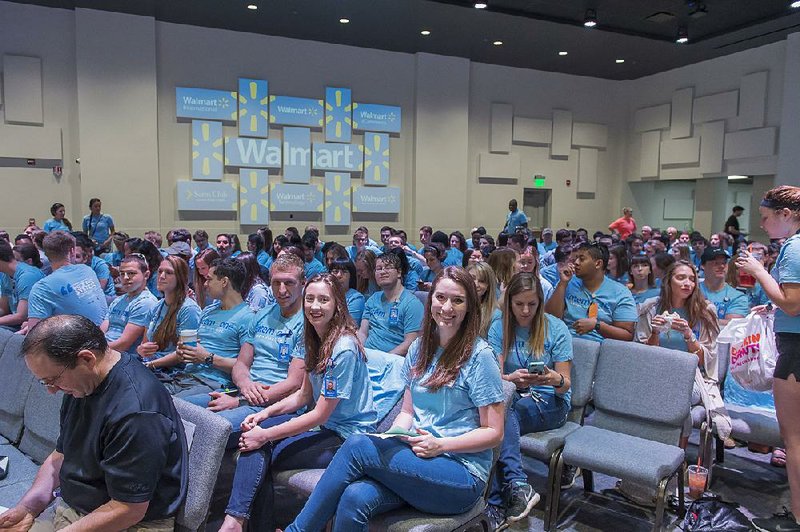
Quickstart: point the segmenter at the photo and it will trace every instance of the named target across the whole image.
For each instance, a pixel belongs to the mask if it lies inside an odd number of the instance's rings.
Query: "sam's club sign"
[[[235,184],[228,182],[186,181],[177,181],[177,200],[178,210],[183,211],[234,211],[238,209],[238,189]]]
[[[237,92],[197,88],[176,87],[176,117],[180,118],[228,121],[236,121],[237,113]]]

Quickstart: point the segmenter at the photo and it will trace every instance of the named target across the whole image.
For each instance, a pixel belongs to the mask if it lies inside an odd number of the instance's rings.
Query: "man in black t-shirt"
[[[137,530],[173,530],[175,513],[186,497],[187,475],[187,448],[182,422],[166,389],[138,360],[110,349],[101,330],[85,317],[61,314],[42,321],[28,333],[22,347],[26,364],[39,382],[53,392],[60,390],[65,393],[60,412],[60,434],[55,449],[43,463],[32,486],[15,507],[0,515],[0,528],[16,526],[23,530],[52,502],[54,491],[59,490],[61,498],[56,509],[54,524],[57,530],[73,523],[80,529],[121,530],[137,525]]]
[[[745,236],[740,230],[740,226],[738,221],[738,217],[741,216],[744,211],[744,207],[737,205],[732,208],[732,213],[725,223],[724,231],[732,236],[737,242]]]

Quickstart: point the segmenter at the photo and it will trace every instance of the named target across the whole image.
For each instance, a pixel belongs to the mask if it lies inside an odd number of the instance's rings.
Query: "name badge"
[[[279,345],[279,358],[281,361],[285,361],[289,360],[290,357],[289,352],[289,346],[287,343],[281,342]]]
[[[338,395],[338,379],[334,375],[326,374],[323,381],[323,393],[324,397],[329,398],[336,398]]]
[[[396,304],[391,307],[389,314],[389,319],[388,321],[390,326],[395,326],[399,325],[399,309]]]

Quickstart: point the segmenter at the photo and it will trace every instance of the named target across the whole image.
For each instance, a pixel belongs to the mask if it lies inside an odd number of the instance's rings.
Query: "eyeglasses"
[[[384,266],[380,266],[375,268],[374,272],[379,273],[385,271],[397,270],[396,266],[390,265],[386,265]]]
[[[38,379],[38,382],[42,385],[48,388],[54,388],[57,382],[68,368],[67,366],[64,366],[60,373],[56,376],[51,378],[43,379]]]

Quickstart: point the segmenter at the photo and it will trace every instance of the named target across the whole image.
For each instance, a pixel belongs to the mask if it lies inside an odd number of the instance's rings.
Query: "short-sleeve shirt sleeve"
[[[138,297],[128,308],[129,313],[128,318],[128,323],[138,326],[147,326],[152,309],[156,306],[157,302],[154,297]],[[149,292],[141,292],[144,294]]]
[[[403,333],[405,334],[417,332],[421,329],[424,312],[424,307],[417,297],[411,292],[406,293],[411,297],[406,297],[404,303],[405,309],[403,313]]]
[[[28,314],[30,318],[44,319],[54,314],[54,307],[53,302],[48,300],[46,296],[46,286],[40,281],[35,284],[31,290],[29,299],[28,300]]]
[[[474,354],[470,362],[466,378],[468,386],[468,392],[470,399],[477,408],[500,402],[504,400],[500,370],[497,362],[491,349],[487,347]]]
[[[357,360],[357,354],[349,347],[335,353],[333,360],[333,364],[325,370],[325,378],[331,377],[335,378],[337,384],[335,388],[336,398],[341,399],[349,399],[352,393]],[[324,386],[320,394],[325,396]]]

